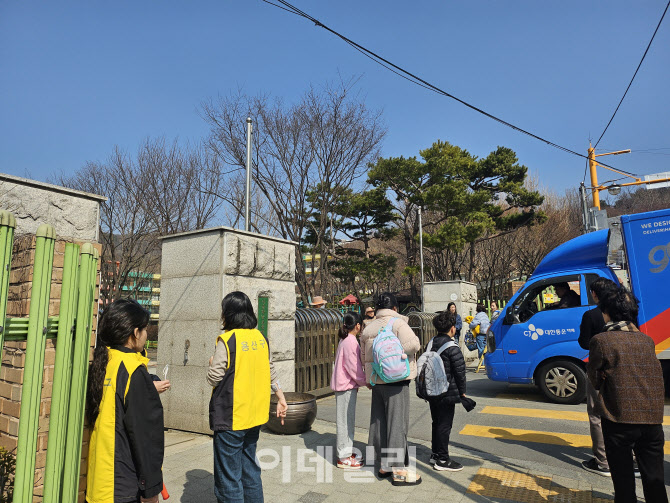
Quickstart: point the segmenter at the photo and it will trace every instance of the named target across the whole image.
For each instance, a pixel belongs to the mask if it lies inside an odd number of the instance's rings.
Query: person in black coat
[[[610,475],[609,464],[607,460],[600,416],[595,411],[595,405],[598,398],[598,392],[587,379],[586,383],[587,397],[587,412],[589,419],[593,457],[581,463],[583,468],[589,471],[605,475]],[[605,322],[600,308],[596,307],[584,313],[581,322],[578,343],[584,349],[588,350],[592,337],[604,331]],[[609,293],[617,292],[617,285],[612,281],[605,278],[597,278],[590,286],[591,296],[597,304],[600,298],[604,298]]]
[[[436,471],[459,471],[463,469],[462,465],[449,457],[448,447],[455,411],[455,404],[460,403],[462,397],[465,397],[466,386],[465,362],[459,346],[450,346],[440,354],[449,380],[449,387],[446,396],[429,400],[432,422],[432,453],[430,461]],[[436,351],[446,343],[453,340],[456,330],[456,317],[453,313],[441,312],[433,320],[433,324],[439,334],[434,337],[431,350]]]

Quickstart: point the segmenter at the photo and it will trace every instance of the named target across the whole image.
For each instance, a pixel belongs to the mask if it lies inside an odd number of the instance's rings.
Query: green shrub
[[[13,499],[13,490],[15,467],[15,457],[13,453],[8,451],[1,447],[0,448],[0,503],[11,503]]]

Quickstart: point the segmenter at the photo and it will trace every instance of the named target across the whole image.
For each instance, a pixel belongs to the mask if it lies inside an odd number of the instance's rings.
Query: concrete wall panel
[[[279,376],[278,379],[284,391],[295,391],[295,362],[291,360],[286,360],[284,361],[274,362]]]
[[[170,367],[184,365],[184,357],[185,341],[189,340],[188,366],[203,366],[203,379],[208,365],[208,361],[214,350],[216,339],[221,332],[219,320],[167,320],[160,323],[160,342],[158,346],[157,369],[160,375],[165,364],[170,364]]]
[[[171,389],[161,395],[165,412],[165,427],[208,434],[212,432],[209,428],[208,409],[212,388],[206,383],[206,368],[202,367],[171,365],[168,377],[171,382]]]
[[[280,361],[287,360],[294,361],[295,355],[295,322],[291,320],[271,321],[268,328],[269,341],[274,361]]]
[[[188,277],[174,277],[161,280],[161,320],[220,320],[221,310],[220,304],[223,297],[222,292],[222,278],[218,275],[206,275],[200,276],[196,275]]]
[[[90,194],[53,185],[4,174],[0,174],[0,208],[5,209],[13,213],[16,218],[16,234],[34,234],[41,224],[48,224],[53,226],[58,237],[86,241],[98,241],[99,225],[99,205],[106,197]]]
[[[251,300],[253,305],[257,307],[257,301],[259,296],[269,297],[269,319],[294,320],[295,310],[295,290],[294,283],[290,282],[244,276],[237,276],[227,275],[223,277],[223,283],[224,295],[234,291],[241,291],[248,295]]]
[[[188,235],[178,241],[164,240],[162,244],[162,278],[185,277],[208,275],[218,275],[221,269],[222,255],[222,242],[220,233],[215,232],[192,235]],[[184,253],[185,247],[189,248],[188,253]]]

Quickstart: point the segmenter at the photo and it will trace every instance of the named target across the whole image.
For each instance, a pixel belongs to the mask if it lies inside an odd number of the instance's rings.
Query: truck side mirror
[[[520,322],[518,316],[514,314],[513,307],[511,304],[506,310],[504,320],[503,320],[505,325],[512,325]]]

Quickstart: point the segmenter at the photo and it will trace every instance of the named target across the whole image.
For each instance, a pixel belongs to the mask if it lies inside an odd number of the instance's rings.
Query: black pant
[[[644,497],[647,502],[662,503],[668,503],[667,495],[664,482],[664,435],[662,425],[614,423],[602,417],[602,425],[606,454],[608,460],[615,492],[615,503],[636,503],[635,485],[632,450],[634,451],[642,479]]]
[[[449,461],[448,445],[454,417],[455,409],[455,403],[447,403],[443,400],[429,401],[432,421],[432,454],[436,456],[443,461]]]

